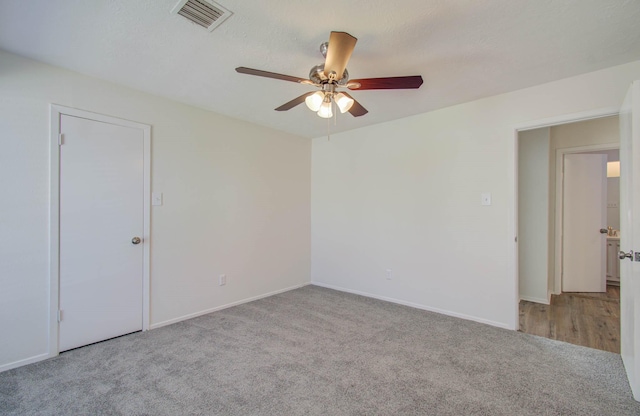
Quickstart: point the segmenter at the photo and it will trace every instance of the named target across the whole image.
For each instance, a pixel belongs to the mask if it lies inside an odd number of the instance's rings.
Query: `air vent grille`
[[[181,0],[174,8],[171,12],[182,16],[194,23],[210,31],[214,29],[218,26],[232,14],[231,12],[220,5],[212,1],[202,0]]]

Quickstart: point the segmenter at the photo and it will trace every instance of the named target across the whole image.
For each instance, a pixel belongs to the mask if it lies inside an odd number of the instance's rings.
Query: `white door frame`
[[[599,151],[600,150],[614,150],[620,148],[619,142],[617,143],[612,143],[591,145],[567,148],[560,148],[556,149],[556,173],[555,234],[554,238],[555,242],[554,281],[553,290],[553,294],[560,294],[562,286],[563,244],[562,245],[563,231],[563,211],[564,189],[564,182],[563,178],[564,174],[562,168],[564,156],[570,154]]]
[[[143,192],[144,196],[143,211],[143,307],[143,322],[142,327],[143,331],[149,330],[150,302],[150,213],[151,209],[150,198],[150,140],[151,126],[144,124],[55,104],[50,104],[50,111],[50,252],[49,262],[50,266],[50,273],[49,336],[48,355],[52,357],[59,355],[59,327],[58,323],[59,295],[59,253],[60,219],[59,215],[60,199],[60,148],[59,144],[61,115],[67,115],[142,130],[143,134]]]
[[[510,209],[508,217],[509,222],[508,227],[508,267],[512,277],[513,287],[513,313],[510,327],[514,330],[519,330],[519,306],[520,296],[519,292],[518,251],[517,239],[518,237],[518,220],[517,216],[518,208],[518,141],[519,133],[523,131],[547,127],[604,117],[618,115],[619,113],[619,108],[612,107],[589,111],[558,116],[525,122],[512,125],[513,137],[509,144],[510,146],[510,158],[508,177],[511,182],[509,187],[512,191]]]

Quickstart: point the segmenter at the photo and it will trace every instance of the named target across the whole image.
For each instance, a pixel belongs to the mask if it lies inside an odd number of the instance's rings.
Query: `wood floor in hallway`
[[[606,293],[563,293],[559,295],[552,295],[551,304],[547,305],[525,301],[520,301],[519,316],[520,331],[531,334],[611,352],[620,353],[620,294],[619,287],[608,285]]]

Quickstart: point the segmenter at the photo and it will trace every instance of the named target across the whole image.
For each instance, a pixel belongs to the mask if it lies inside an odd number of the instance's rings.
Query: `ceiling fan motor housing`
[[[346,68],[345,69],[342,78],[338,80],[331,80],[324,72],[324,63],[315,66],[311,68],[309,75],[309,79],[315,83],[320,84],[335,83],[339,85],[346,85],[349,78],[349,74]]]

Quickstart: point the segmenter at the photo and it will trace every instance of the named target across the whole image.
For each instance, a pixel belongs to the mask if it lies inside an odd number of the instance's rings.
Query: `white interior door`
[[[566,154],[564,160],[563,210],[562,285],[562,292],[606,292],[606,235],[600,232],[600,228],[606,228],[606,201],[607,197],[606,166],[607,159],[606,155],[594,154]]]
[[[60,150],[60,188],[59,295],[60,320],[59,327],[59,352],[143,329],[143,244],[132,244],[132,238],[144,236],[144,171],[143,134],[142,130],[62,114],[60,124],[63,140]]]
[[[620,249],[627,253],[633,251],[633,255],[620,261],[621,280],[620,284],[621,296],[621,354],[633,393],[636,400],[640,400],[640,319],[639,315],[640,299],[640,258],[636,257],[636,252],[640,252],[640,192],[637,188],[640,183],[640,80],[632,84],[620,112],[620,163],[621,167],[620,182],[620,224],[621,228]]]

